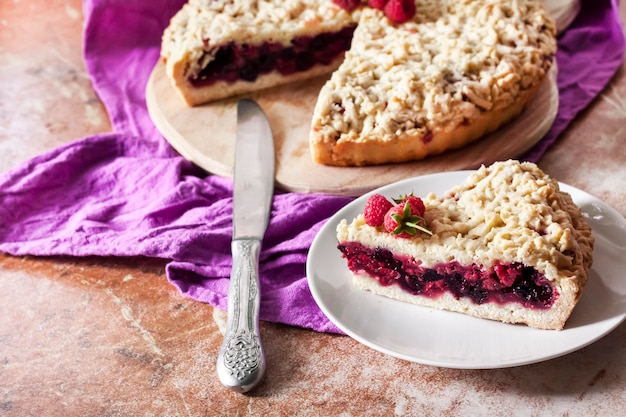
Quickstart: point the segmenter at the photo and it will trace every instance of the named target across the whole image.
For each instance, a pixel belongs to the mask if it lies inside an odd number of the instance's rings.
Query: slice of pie
[[[166,67],[166,72],[176,90],[190,106],[254,91],[330,72],[337,68],[350,44],[359,10],[349,12],[336,5],[330,0],[291,0],[271,1],[249,0],[191,0],[173,17],[163,35],[161,55]]]
[[[569,194],[560,190],[558,182],[544,174],[535,164],[510,160],[482,167],[470,175],[462,185],[453,188],[440,197],[430,194],[423,201],[422,209],[411,207],[398,210],[398,206],[369,208],[349,223],[344,219],[337,226],[338,247],[346,259],[356,286],[380,295],[422,306],[463,313],[477,317],[511,323],[521,323],[540,329],[562,329],[581,296],[592,261],[593,241],[591,229]],[[387,220],[395,209],[395,227],[389,227]],[[375,220],[377,214],[387,211],[384,220]]]
[[[496,130],[519,115],[533,97],[553,63],[556,50],[556,28],[541,0],[496,1],[492,0],[451,1],[417,0],[416,15],[408,22],[397,24],[386,18],[382,11],[372,8],[363,8],[350,49],[341,65],[321,90],[313,115],[310,139],[311,154],[316,162],[335,166],[359,166],[417,160],[468,144]]]

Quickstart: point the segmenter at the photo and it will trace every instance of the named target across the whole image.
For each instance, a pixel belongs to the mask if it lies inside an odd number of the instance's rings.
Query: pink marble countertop
[[[377,352],[348,337],[331,335],[270,323],[260,323],[269,366],[263,383],[248,396],[231,392],[219,385],[214,366],[224,327],[225,312],[182,297],[165,279],[164,261],[140,259],[15,257],[0,255],[0,416],[255,416],[259,415],[340,416],[382,415],[441,416],[626,416],[626,322],[597,342],[565,356],[532,365],[490,370],[447,369],[403,361]],[[107,114],[91,87],[81,56],[82,7],[80,0],[22,0],[0,4],[0,172],[45,151],[86,135],[110,131]],[[596,196],[626,216],[626,75],[623,66],[598,98],[584,111],[539,162],[540,167],[553,177]],[[626,7],[622,2],[621,16],[626,19]]]

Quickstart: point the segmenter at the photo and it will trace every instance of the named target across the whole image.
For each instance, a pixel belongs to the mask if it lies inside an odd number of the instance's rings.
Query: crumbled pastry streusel
[[[312,122],[311,147],[315,161],[331,165],[365,165],[418,159],[469,143],[496,129],[519,114],[534,94],[553,62],[556,51],[555,26],[540,0],[520,0],[513,2],[488,0],[443,1],[419,0],[414,20],[398,26],[383,17],[381,10],[363,9],[350,49],[342,64],[321,91]]]
[[[399,238],[380,227],[369,226],[362,215],[349,222],[344,218],[337,227],[338,241],[349,259],[359,259],[359,263],[350,262],[356,285],[377,293],[408,302],[511,323],[525,323],[531,326],[546,329],[561,329],[581,296],[592,263],[593,241],[592,231],[570,195],[560,190],[558,182],[543,173],[535,164],[506,161],[482,167],[467,178],[465,182],[440,196],[430,194],[424,198],[425,209],[423,218],[432,235],[421,233],[409,238]],[[393,267],[386,273],[381,260],[386,252]],[[365,267],[368,252],[376,259],[375,269]]]

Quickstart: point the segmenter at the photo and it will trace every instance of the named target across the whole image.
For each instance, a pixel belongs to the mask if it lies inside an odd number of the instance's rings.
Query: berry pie
[[[370,197],[362,214],[350,221],[343,219],[337,226],[338,247],[346,261],[357,287],[387,297],[422,306],[462,313],[477,317],[511,323],[518,323],[541,329],[562,330],[581,296],[591,264],[594,239],[590,227],[569,194],[560,190],[558,182],[546,175],[533,163],[509,160],[482,167],[473,173],[461,184],[439,197],[431,193],[423,199],[409,194],[392,200],[377,194]]]
[[[556,28],[540,0],[500,1],[496,0],[449,1],[419,0],[413,18],[401,25],[386,17],[384,11],[369,7],[363,8],[350,48],[343,62],[322,89],[315,106],[310,137],[310,146],[313,158],[318,163],[339,166],[360,166],[417,160],[463,146],[493,132],[519,115],[534,96],[553,63],[556,50]]]
[[[412,0],[190,0],[173,18],[163,34],[161,53],[167,75],[175,88],[190,106],[330,73],[331,77],[321,90],[313,111],[309,142],[313,160],[321,164],[339,166],[362,166],[417,160],[463,146],[496,130],[519,115],[534,96],[553,63],[556,50],[556,27],[540,0],[466,0],[460,1]]]
[[[348,11],[329,0],[280,0],[272,1],[250,0],[189,0],[173,18],[163,34],[161,52],[167,75],[175,88],[187,104],[191,106],[257,90],[329,73],[336,69],[350,45],[358,11]]]

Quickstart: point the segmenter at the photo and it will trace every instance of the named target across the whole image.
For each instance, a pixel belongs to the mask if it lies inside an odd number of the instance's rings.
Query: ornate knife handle
[[[259,307],[260,303],[259,280],[259,258],[261,242],[256,239],[242,239],[233,241],[231,245],[233,260],[233,264],[228,293],[228,319],[224,339],[218,355],[217,366],[218,376],[223,385],[236,392],[246,392],[256,386],[261,379],[265,371],[266,363],[259,330]]]

